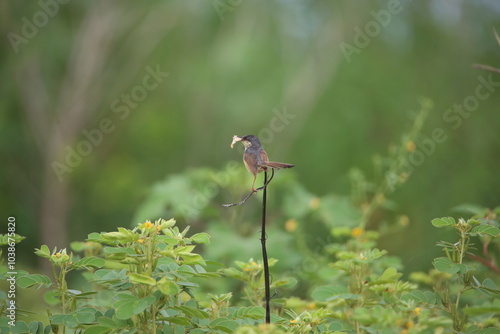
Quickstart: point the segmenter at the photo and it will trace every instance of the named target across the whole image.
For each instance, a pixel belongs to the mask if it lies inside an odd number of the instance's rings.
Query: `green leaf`
[[[401,296],[401,300],[405,301],[414,300],[420,303],[427,303],[432,305],[436,304],[437,300],[435,293],[428,291],[423,292],[418,290],[416,290],[409,293],[406,293]]]
[[[437,303],[439,296],[438,298],[437,293],[429,291],[425,291],[424,293],[426,300],[427,303],[433,305]]]
[[[111,333],[115,329],[100,325],[95,325],[97,326],[92,326],[87,328],[83,333],[86,334],[106,334]]]
[[[81,252],[82,251],[86,248],[86,243],[81,241],[75,241],[70,243],[70,247],[73,251],[77,252]]]
[[[63,318],[63,323],[66,327],[70,328],[74,328],[78,327],[79,323],[77,318],[75,316],[71,315],[68,315]]]
[[[500,232],[500,228],[499,230],[497,227],[487,224],[483,224],[485,225],[476,226],[476,227],[472,229],[472,233],[478,234],[481,235],[488,235],[492,237],[496,237],[499,236]]]
[[[145,274],[130,273],[129,276],[130,282],[137,284],[156,285],[156,280],[153,278]]]
[[[194,307],[186,306],[177,306],[172,309],[174,309],[180,311],[186,315],[187,316],[201,318],[199,319],[204,319],[209,318],[209,314],[206,312]]]
[[[343,326],[342,323],[334,321],[334,322],[331,323],[328,328],[329,331],[339,331],[343,330]]]
[[[488,278],[487,278],[483,281],[482,286],[490,289],[497,289],[497,287],[495,283],[492,279]]]
[[[136,255],[133,249],[124,247],[104,247],[103,250],[106,257],[113,260],[122,260],[128,256],[132,256]]]
[[[227,321],[222,321],[218,323],[215,327],[215,328],[223,331],[226,333],[233,333],[239,325],[236,321],[230,320],[225,320]]]
[[[474,267],[463,264],[455,264],[456,268],[457,266],[459,270],[457,271],[461,274],[465,274],[470,271],[474,271]],[[453,268],[452,270],[454,270]]]
[[[171,317],[166,317],[165,320],[177,325],[183,326],[187,326],[191,325],[190,318],[179,316],[173,316]]]
[[[456,273],[460,271],[460,267],[459,267],[448,258],[444,257],[441,257],[434,259],[433,264],[436,269],[442,272],[453,273],[451,274]]]
[[[134,316],[134,305],[136,305],[132,302],[124,304],[123,304],[118,308],[116,310],[116,318],[119,319],[124,320],[129,319],[133,314]]]
[[[48,276],[37,274],[29,274],[19,277],[16,281],[17,285],[21,287],[22,288],[28,288],[37,285],[38,287],[42,287],[43,286],[48,287],[52,285],[52,282]]]
[[[177,245],[180,241],[180,240],[171,236],[163,235],[157,237],[159,242],[162,242],[171,245]]]
[[[251,306],[249,307],[234,307],[230,308],[230,311],[233,312],[231,318],[248,318],[256,320],[263,319],[265,315],[265,310],[263,307],[255,306]]]
[[[51,256],[51,253],[47,245],[42,245],[40,249],[36,249],[35,254],[41,257],[48,258],[52,257]]]
[[[156,284],[158,288],[163,294],[168,295],[174,295],[180,292],[180,289],[178,285],[173,281],[169,279],[166,278],[168,277],[162,277]]]
[[[50,320],[52,324],[61,325],[63,325],[69,328],[75,328],[79,325],[79,321],[78,320],[74,314],[66,314],[68,315],[62,314],[57,314],[49,317]]]
[[[348,293],[347,287],[340,285],[332,285],[330,286],[324,286],[320,287],[313,291],[311,295],[315,300],[320,301],[330,301],[341,298],[342,299],[358,299],[360,295]]]
[[[206,264],[201,255],[193,253],[179,253],[178,255],[182,257],[184,265],[185,264],[191,264],[189,265],[197,264],[206,266]]]
[[[174,253],[176,254],[187,253],[191,253],[194,249],[197,246],[193,245],[188,245],[190,246],[180,246],[176,248],[175,247]]]
[[[387,268],[382,275],[378,278],[376,282],[379,283],[383,282],[386,283],[394,282],[398,280],[402,275],[402,273],[398,273],[396,268],[390,267],[391,268]]]
[[[338,295],[345,293],[349,292],[348,291],[347,287],[339,285],[336,285],[332,286],[323,286],[316,289],[311,294],[312,298],[318,301],[327,301],[330,297]]]
[[[48,304],[51,305],[56,305],[60,303],[58,292],[53,290],[49,290],[51,291],[47,291],[43,296],[44,301]]]
[[[143,298],[136,301],[133,309],[133,313],[136,314],[142,313],[144,310],[156,301],[156,297],[154,295],[150,295],[148,296]]]
[[[230,268],[226,268],[222,269],[222,271],[225,276],[237,279],[244,279],[244,275],[243,272],[238,270],[238,269],[231,267]]]
[[[438,228],[449,226],[453,226],[455,225],[455,221],[454,218],[450,217],[444,217],[442,218],[436,218],[431,221],[432,225]]]
[[[125,320],[130,318],[134,313],[134,308],[138,300],[138,298],[132,295],[126,294],[118,294],[119,299],[116,303],[115,301],[114,307],[116,308],[116,318],[119,319]]]
[[[91,268],[100,268],[104,266],[105,264],[105,260],[100,258],[94,257],[85,257],[81,259],[72,264],[74,268],[84,268],[86,269]]]
[[[11,244],[13,240],[16,244],[20,242],[24,239],[26,238],[26,237],[18,235],[18,234],[11,235],[7,234],[0,234],[0,246],[5,246]]]
[[[91,232],[93,233],[88,234],[87,241],[95,241],[100,242],[98,241],[101,237],[101,234],[96,232]]]
[[[498,328],[496,327],[489,327],[491,328],[487,328],[479,330],[474,334],[498,334],[499,332]]]
[[[12,334],[19,334],[30,333],[30,330],[27,324],[23,321],[16,321],[16,322],[14,327],[9,327],[10,330]],[[9,333],[8,331],[7,333]]]
[[[289,277],[275,281],[272,282],[272,287],[278,287],[293,288],[297,283],[298,282],[296,278],[290,277]]]
[[[95,316],[96,312],[98,311],[90,307],[86,307],[86,308],[81,309],[74,312],[74,316],[78,321],[80,323],[91,323],[95,322],[96,318]]]
[[[207,233],[196,233],[198,234],[194,234],[190,239],[194,242],[200,244],[209,244],[210,242],[210,235]]]
[[[102,232],[101,236],[104,241],[111,242],[115,242],[115,241],[120,243],[123,244],[136,241],[139,239],[139,234],[136,233],[130,230],[120,227],[119,226],[118,231],[103,233]]]
[[[42,322],[40,321],[32,321],[29,323],[30,333],[43,333],[44,326]]]

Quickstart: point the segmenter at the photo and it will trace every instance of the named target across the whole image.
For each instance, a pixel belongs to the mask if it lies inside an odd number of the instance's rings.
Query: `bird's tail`
[[[283,168],[291,168],[295,166],[292,164],[277,162],[266,161],[259,164],[259,166],[272,168],[277,170]]]

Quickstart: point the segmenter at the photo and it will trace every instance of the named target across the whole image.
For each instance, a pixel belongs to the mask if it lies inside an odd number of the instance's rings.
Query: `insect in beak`
[[[232,139],[231,148],[234,148],[235,143],[237,143],[237,142],[242,140],[242,137],[240,137],[236,135],[234,135]]]

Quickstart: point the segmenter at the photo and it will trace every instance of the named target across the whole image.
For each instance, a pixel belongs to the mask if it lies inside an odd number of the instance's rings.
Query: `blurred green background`
[[[330,226],[301,213],[299,203],[311,207],[327,205],[334,216],[350,206],[351,186],[348,176],[355,166],[372,180],[374,156],[385,156],[412,124],[424,96],[434,105],[416,141],[414,168],[406,183],[391,195],[391,207],[378,212],[370,229],[402,219],[410,225],[383,238],[380,246],[401,257],[407,271],[428,269],[437,250],[434,243],[441,238],[430,226],[431,218],[458,214],[450,209],[466,202],[488,207],[498,206],[499,192],[500,141],[499,135],[500,75],[472,66],[477,63],[500,68],[500,47],[493,30],[500,31],[500,2],[492,0],[474,1],[262,1],[215,0],[211,1],[96,1],[74,2],[54,1],[0,1],[2,39],[0,57],[0,137],[2,169],[0,201],[4,229],[8,215],[16,217],[17,233],[28,237],[18,248],[19,266],[36,266],[33,249],[43,244],[65,248],[72,240],[84,240],[89,232],[110,231],[119,226],[132,226],[140,220],[176,217],[180,226],[191,225],[194,231],[208,231],[213,237],[209,255],[219,261],[259,257],[259,199],[254,198],[245,206],[227,209],[220,204],[239,200],[250,188],[251,178],[241,163],[242,148],[229,149],[232,135],[258,134],[272,160],[297,164],[295,169],[277,172],[270,195],[271,257],[279,258],[284,269],[300,262],[300,253],[288,253],[287,249],[303,247],[291,233],[296,223],[312,251]],[[437,128],[447,139],[428,144]]]

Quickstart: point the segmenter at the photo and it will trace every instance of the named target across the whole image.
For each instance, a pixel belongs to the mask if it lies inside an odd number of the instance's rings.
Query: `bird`
[[[278,170],[282,168],[291,168],[295,166],[292,164],[279,162],[275,162],[269,161],[268,156],[266,152],[262,146],[260,140],[256,136],[252,135],[248,135],[241,137],[234,135],[233,140],[231,144],[231,148],[233,148],[235,143],[240,141],[244,144],[245,150],[243,156],[243,161],[246,168],[254,177],[252,185],[252,192],[256,192],[255,185],[257,174],[263,171],[267,171],[269,167],[270,168]]]

